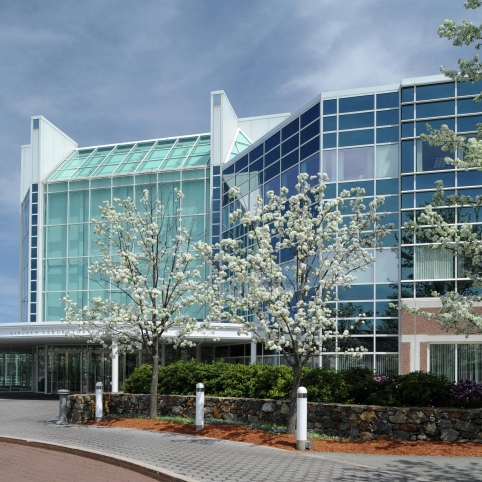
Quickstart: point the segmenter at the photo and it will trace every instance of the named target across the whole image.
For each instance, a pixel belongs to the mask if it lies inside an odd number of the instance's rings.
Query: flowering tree
[[[181,213],[182,193],[177,191],[177,200],[171,200],[167,208],[158,200],[151,200],[146,189],[138,207],[129,197],[123,201],[115,199],[115,206],[106,201],[100,209],[102,219],[94,220],[96,240],[103,254],[102,262],[95,262],[89,268],[89,274],[99,276],[111,297],[93,297],[89,306],[80,307],[67,298],[64,300],[67,304],[65,321],[79,325],[89,332],[93,342],[101,343],[106,347],[114,345],[121,353],[144,349],[152,358],[153,366],[150,399],[150,415],[153,419],[157,414],[157,400],[159,349],[161,343],[173,343],[179,346],[192,345],[186,337],[194,331],[208,328],[208,322],[199,323],[196,316],[208,293],[203,273],[203,265],[191,248],[193,241],[190,228],[183,227]],[[172,337],[163,338],[166,333]]]
[[[288,198],[288,189],[282,188],[280,195],[268,192],[269,201],[265,206],[259,196],[252,212],[235,211],[231,216],[231,222],[242,226],[246,233],[245,240],[225,239],[213,247],[199,242],[198,247],[212,267],[211,281],[214,291],[220,294],[210,305],[212,319],[224,320],[241,324],[240,333],[251,333],[257,341],[264,343],[265,348],[282,354],[287,364],[293,368],[294,374],[287,428],[289,433],[293,433],[295,428],[297,390],[300,384],[301,370],[309,360],[334,339],[348,335],[337,330],[336,313],[328,303],[336,299],[336,288],[348,288],[356,278],[356,273],[375,263],[372,247],[378,247],[388,228],[378,222],[383,216],[375,211],[384,202],[383,198],[375,198],[367,208],[362,202],[363,189],[344,190],[337,199],[325,200],[324,196],[326,177],[322,176],[317,186],[311,187],[306,174],[301,174],[296,188],[298,192]],[[283,263],[278,263],[278,251],[281,255]],[[235,187],[231,194],[236,195],[238,191]],[[347,205],[351,208],[344,213]]]
[[[416,234],[418,238],[431,243],[430,248],[436,250],[447,250],[456,257],[459,268],[459,277],[467,277],[472,283],[468,289],[443,293],[440,297],[442,306],[438,314],[418,309],[403,308],[414,314],[436,320],[443,329],[457,333],[469,334],[482,333],[482,311],[476,307],[482,300],[480,293],[482,286],[482,229],[480,225],[463,224],[446,217],[439,206],[463,208],[472,208],[474,215],[470,221],[481,222],[482,196],[444,196],[443,183],[438,180],[436,193],[432,202],[417,219],[404,225],[408,231]],[[433,129],[427,124],[430,134],[420,136],[432,146],[438,146],[450,155],[445,158],[445,162],[466,170],[474,168],[482,171],[482,124],[477,124],[477,137],[471,138],[457,135],[445,125],[438,129]],[[452,41],[455,46],[468,46],[475,43],[475,49],[480,50],[482,43],[482,26],[477,27],[472,22],[464,21],[457,25],[453,20],[446,20],[439,28],[439,35]],[[474,82],[482,80],[482,65],[479,54],[470,60],[458,59],[459,70],[449,70],[442,66],[441,71],[448,77],[459,82]],[[482,6],[482,0],[467,0],[464,8],[475,9]],[[482,102],[482,92],[473,101]],[[436,297],[440,293],[432,292]]]

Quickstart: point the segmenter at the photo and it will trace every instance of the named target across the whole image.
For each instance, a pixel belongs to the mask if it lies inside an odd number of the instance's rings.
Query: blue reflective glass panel
[[[299,160],[299,152],[300,151],[296,150],[289,154],[281,160],[281,171],[284,171],[295,165]]]
[[[336,197],[336,184],[326,184],[325,187],[324,195],[325,199],[332,199]]]
[[[374,288],[372,284],[368,285],[359,285],[353,286],[347,289],[339,288],[338,291],[338,298],[341,300],[362,300],[373,299],[374,295]],[[353,315],[353,316],[357,316],[358,312]]]
[[[398,200],[398,196],[387,196],[389,197],[385,197],[385,202],[383,206],[383,210],[386,211],[398,211],[398,205],[399,201]]]
[[[276,160],[279,159],[280,155],[280,148],[278,145],[277,147],[265,155],[265,166],[267,166]]]
[[[337,112],[337,100],[335,99],[331,99],[329,100],[324,100],[323,103],[323,114],[325,115],[336,114]]]
[[[302,146],[300,150],[300,159],[302,160],[307,157],[311,155],[320,149],[320,137],[318,136]]]
[[[226,176],[233,175],[234,173],[234,163],[224,168],[223,169],[223,175]]]
[[[342,190],[347,190],[349,191],[354,188],[361,188],[365,190],[365,195],[369,196],[373,196],[374,194],[374,182],[372,181],[356,181],[352,182],[348,182],[340,183],[338,185],[339,192],[344,191]]]
[[[402,114],[401,116],[402,120],[410,120],[414,118],[414,105],[412,104],[410,105],[408,105],[402,106]]]
[[[414,135],[414,122],[410,122],[406,123],[403,123],[402,126],[402,138],[405,137],[413,137]]]
[[[408,193],[410,194],[402,194],[401,199],[402,205],[402,209],[412,209],[414,206],[414,194],[412,193]]]
[[[417,118],[436,117],[450,115],[455,115],[455,100],[448,100],[450,101],[434,102],[419,104],[417,104],[416,111]]]
[[[455,130],[455,118],[446,118],[448,119],[443,119],[423,121],[416,121],[416,134],[417,136],[423,133],[428,133],[429,132],[426,127],[426,123],[430,124],[433,129],[440,129],[442,125],[447,125],[451,130]]]
[[[258,159],[258,160],[251,164],[250,163],[249,169],[250,175],[256,174],[263,169],[263,159]]]
[[[414,141],[403,141],[401,149],[402,165],[402,172],[414,172]]]
[[[394,107],[398,107],[399,103],[399,93],[397,92],[393,92],[391,93],[377,94],[376,98],[377,102],[377,109],[389,108]]]
[[[377,128],[377,143],[398,142],[399,140],[399,130],[398,126],[394,127],[382,128]]]
[[[417,101],[451,97],[455,97],[455,85],[454,81],[449,83],[445,83],[432,85],[418,86],[417,85],[416,96]]]
[[[478,81],[474,83],[470,82],[458,82],[457,85],[457,90],[458,96],[472,95],[476,95],[480,93],[482,90],[482,81]]]
[[[319,174],[320,170],[320,158],[319,153],[302,162],[300,166],[301,172],[306,173],[311,177],[311,176],[315,176]]]
[[[455,187],[455,172],[447,172],[449,173],[425,174],[418,174],[416,177],[416,184],[417,190],[428,189],[434,189],[434,183],[439,180],[443,181],[445,187]],[[451,167],[446,165],[447,169]]]
[[[323,117],[323,131],[332,131],[336,130],[337,126],[336,121],[337,123],[337,116],[331,116],[327,117]]]
[[[402,176],[401,181],[402,191],[409,191],[414,189],[414,176]]]
[[[312,138],[320,133],[320,122],[321,121],[317,120],[304,129],[300,131],[300,144],[303,144]]]
[[[408,87],[402,89],[402,102],[413,102],[414,100],[414,87]]]
[[[305,127],[318,117],[320,117],[320,103],[317,103],[317,104],[309,109],[309,110],[302,114],[300,119],[301,121],[301,128]]]
[[[475,103],[473,99],[459,99],[457,102],[457,112],[459,115],[462,114],[466,114],[473,113],[482,112],[482,102],[476,102]]]
[[[477,116],[459,117],[457,121],[457,131],[460,132],[475,131],[477,130],[476,126],[478,123],[482,123],[482,116],[479,115]]]
[[[398,192],[398,179],[385,179],[382,181],[377,181],[377,197],[381,194],[397,194]]]
[[[32,192],[37,192],[38,190],[38,185],[39,184],[35,183],[33,184],[32,185]]]
[[[351,97],[339,99],[339,112],[341,113],[359,111],[370,110],[374,110],[374,95],[365,95],[363,96]]]
[[[366,112],[368,113],[351,114],[339,116],[339,129],[341,130],[354,129],[366,127],[370,127],[374,125],[374,112]]]
[[[288,188],[289,192],[288,196],[298,193],[295,187],[298,182],[298,166],[296,166],[282,174],[281,179],[281,186]]]
[[[265,169],[264,174],[265,178],[265,182],[268,181],[275,176],[279,175],[280,173],[280,162],[278,161]]]
[[[282,156],[286,155],[288,153],[299,146],[299,134],[296,134],[290,138],[286,141],[282,143],[281,148]]]
[[[253,162],[254,161],[263,155],[263,143],[252,150],[249,154],[249,162]]]
[[[296,132],[299,130],[299,118],[296,118],[296,119],[282,129],[282,139],[284,140],[290,137]]]
[[[243,169],[248,166],[248,157],[247,155],[245,156],[237,161],[236,160],[235,167],[235,171],[236,173],[239,172]]]
[[[327,149],[328,148],[332,148],[336,147],[337,143],[336,142],[336,133],[332,133],[330,134],[324,134],[323,137],[323,148]]]
[[[367,129],[365,130],[352,131],[342,132],[339,133],[339,147],[345,147],[359,145],[374,144],[374,129]],[[328,146],[323,145],[327,148]]]
[[[394,125],[399,123],[399,109],[393,109],[391,110],[377,111],[376,116],[376,120],[377,126]]]
[[[482,171],[459,171],[457,174],[458,181],[457,179],[458,186],[465,186],[482,185]]]
[[[279,131],[277,132],[265,141],[265,152],[267,152],[280,143],[280,133]]]

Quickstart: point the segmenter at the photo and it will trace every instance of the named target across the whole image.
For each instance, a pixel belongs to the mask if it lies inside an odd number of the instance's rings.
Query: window
[[[415,276],[417,280],[426,279],[450,279],[455,277],[455,259],[451,251],[444,249],[433,249],[428,246],[417,246],[415,249],[416,260],[415,267]]]
[[[421,86],[417,86],[416,95],[417,101],[451,97],[455,97],[455,85],[454,81],[449,83],[444,83],[432,85]]]
[[[336,114],[337,112],[337,103],[336,99],[331,99],[329,100],[324,100],[323,103],[323,114],[325,115]]]
[[[413,102],[414,100],[414,87],[408,87],[402,89],[402,102]]]
[[[451,381],[456,381],[468,379],[482,382],[482,344],[430,344],[429,349],[430,353],[429,358],[429,371],[437,375],[446,375]]]
[[[382,128],[377,128],[376,132],[377,138],[377,143],[396,142],[398,142],[399,138],[399,130],[398,126],[394,127]]]
[[[482,112],[482,103],[478,102],[474,102],[474,99],[459,99],[457,102],[457,112],[459,115],[462,114],[474,113],[478,112]]]
[[[398,176],[399,169],[398,154],[398,144],[392,144],[390,145],[377,146],[376,151],[376,159],[377,169],[376,167],[377,178],[390,177],[394,177]]]
[[[478,123],[482,123],[482,116],[478,115],[480,116],[459,117],[458,119],[457,130],[459,132],[476,131],[478,127],[476,127]]]
[[[336,178],[336,150],[328,150],[323,152],[323,163],[322,172],[327,174],[329,180],[334,181]]]
[[[340,113],[360,111],[370,110],[374,109],[374,95],[366,95],[362,96],[343,98],[339,98],[339,111]]]
[[[455,103],[454,99],[449,101],[435,102],[424,103],[422,104],[417,104],[417,111],[416,109],[417,118],[435,117],[451,115],[455,115]]]
[[[374,177],[374,147],[361,147],[363,148],[344,149],[340,149],[338,153],[338,181],[364,179],[370,179]]]
[[[377,104],[377,109],[381,109],[394,107],[398,107],[399,101],[399,93],[397,92],[393,92],[391,93],[377,94],[376,98]]]
[[[390,110],[378,111],[376,115],[376,120],[377,126],[394,125],[399,123],[399,110],[397,109],[394,109]]]
[[[366,130],[348,131],[339,133],[339,146],[344,147],[360,145],[369,144],[374,144],[374,129],[364,129]]]
[[[374,125],[374,112],[366,112],[368,113],[352,114],[344,115],[339,117],[339,129],[342,130],[362,128],[366,127],[370,127]]]
[[[337,116],[331,116],[327,117],[323,117],[323,131],[332,131],[336,130],[337,122],[336,124],[337,118]]]
[[[450,165],[446,163],[445,158],[447,157],[454,158],[453,153],[442,151],[440,147],[430,146],[429,143],[421,140],[417,140],[416,147],[417,155],[416,160],[417,168],[417,172],[428,171],[450,169]]]

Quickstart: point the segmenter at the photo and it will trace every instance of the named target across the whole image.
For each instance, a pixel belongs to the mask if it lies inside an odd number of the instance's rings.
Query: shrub
[[[455,386],[453,391],[453,395],[455,399],[459,402],[458,405],[468,408],[479,408],[482,404],[482,383],[478,383],[474,381],[467,378],[467,379],[459,381]]]
[[[454,384],[446,377],[423,372],[414,372],[404,375],[391,377],[375,375],[368,369],[359,367],[337,372],[321,368],[305,368],[302,373],[301,384],[307,388],[309,400],[314,402],[370,404],[392,406],[469,406],[482,404],[482,385],[468,380],[459,383],[454,393]],[[206,363],[197,363],[193,360],[189,362],[180,361],[159,369],[159,394],[187,395],[194,394],[196,382],[204,382],[206,395],[247,398],[289,399],[291,390],[293,373],[291,368],[287,366],[236,365],[222,362]],[[124,384],[124,390],[133,393],[149,393],[152,371],[151,365],[143,365],[134,371]]]
[[[150,393],[150,389],[152,376],[152,365],[144,364],[139,367],[135,369],[133,373],[126,379],[123,386],[123,390],[130,393]]]

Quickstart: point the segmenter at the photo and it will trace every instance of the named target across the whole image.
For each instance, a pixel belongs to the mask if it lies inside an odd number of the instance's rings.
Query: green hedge
[[[302,373],[301,385],[307,388],[309,400],[314,402],[370,404],[390,406],[461,406],[453,397],[454,384],[445,377],[422,372],[415,372],[405,375],[389,377],[374,377],[371,371],[365,368],[357,368],[341,371],[305,368]],[[184,362],[180,361],[159,369],[159,381],[158,394],[195,395],[195,385],[199,382],[204,383],[206,395],[229,397],[283,399],[289,399],[293,380],[292,369],[286,366],[237,365],[221,362],[209,363]],[[149,393],[152,373],[152,365],[143,365],[134,371],[124,384],[124,391],[132,393]]]

